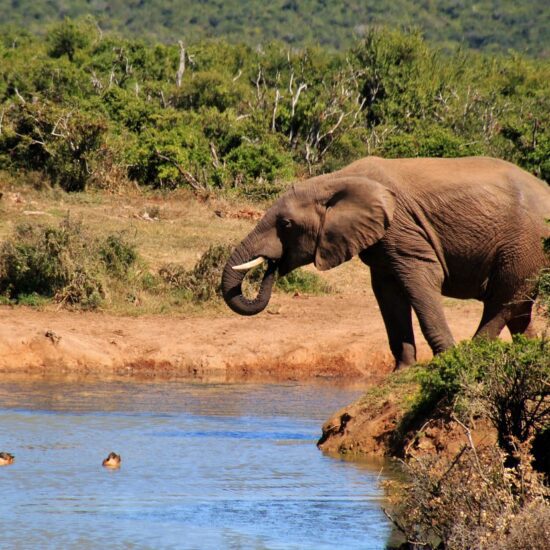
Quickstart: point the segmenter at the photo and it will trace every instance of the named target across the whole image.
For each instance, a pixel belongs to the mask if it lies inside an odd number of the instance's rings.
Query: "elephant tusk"
[[[235,266],[233,266],[233,269],[237,271],[242,271],[244,272],[249,270],[257,266],[262,264],[265,260],[266,259],[261,256],[257,258],[246,263]]]

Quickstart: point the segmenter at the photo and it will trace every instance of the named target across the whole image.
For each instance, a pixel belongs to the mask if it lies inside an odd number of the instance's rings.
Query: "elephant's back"
[[[487,202],[503,205],[509,203],[523,206],[526,210],[540,219],[550,217],[550,186],[526,171],[509,162],[489,157],[433,158],[384,159],[377,157],[367,157],[349,166],[347,170],[366,172],[369,176],[384,182],[411,197],[419,197],[421,203],[430,202],[439,203],[452,196],[474,203]]]
[[[544,182],[540,180],[528,173],[522,171],[523,173],[521,178],[512,177],[512,182],[520,194],[523,203],[527,211],[534,213],[542,217],[546,220],[550,220],[550,186]]]

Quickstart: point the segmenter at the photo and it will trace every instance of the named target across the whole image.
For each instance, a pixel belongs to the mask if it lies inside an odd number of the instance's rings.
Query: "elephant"
[[[257,225],[235,249],[224,267],[221,286],[224,300],[232,310],[242,315],[255,315],[268,305],[276,271],[281,277],[300,266],[312,263],[321,271],[333,268],[357,255],[370,269],[372,288],[382,315],[396,369],[416,363],[416,349],[412,321],[412,309],[417,316],[422,333],[434,354],[443,352],[455,344],[444,314],[442,296],[463,299],[477,299],[484,304],[482,317],[475,335],[496,339],[506,325],[512,334],[532,334],[531,311],[536,292],[536,279],[540,269],[549,265],[541,240],[549,235],[550,188],[546,183],[509,162],[489,157],[387,159],[371,156],[354,162],[343,169],[294,184],[267,211]],[[251,300],[243,296],[241,285],[247,271],[266,260],[267,268],[257,296]]]

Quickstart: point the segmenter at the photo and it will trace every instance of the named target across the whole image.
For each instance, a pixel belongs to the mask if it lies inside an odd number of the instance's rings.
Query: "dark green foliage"
[[[64,19],[66,20],[52,28],[47,37],[49,45],[48,54],[56,59],[66,54],[70,62],[73,62],[76,51],[86,46],[89,42],[89,34],[85,32],[85,29],[68,19]]]
[[[533,370],[540,369],[550,375],[550,342],[545,340],[533,340],[520,336],[515,336],[512,342],[505,342],[501,340],[477,340],[462,343],[442,354],[435,356],[427,366],[419,374],[422,396],[432,402],[437,402],[443,398],[452,399],[466,384],[482,382],[487,379],[489,370],[497,363],[501,365],[506,372],[529,369]]]
[[[128,271],[137,260],[137,254],[135,246],[126,241],[121,235],[109,235],[104,242],[99,245],[99,255],[105,266],[108,272],[119,277],[124,277],[128,275]]]
[[[221,112],[231,108],[236,108],[245,101],[250,93],[250,89],[246,84],[239,81],[235,83],[228,81],[223,74],[215,70],[194,72],[192,79],[188,79],[183,82],[181,87],[177,92],[174,98],[174,104],[177,108],[198,110],[203,107],[214,108]]]
[[[429,40],[447,47],[463,44],[471,48],[493,51],[526,50],[535,55],[548,55],[549,31],[549,13],[547,1],[539,0],[501,0],[497,2],[486,0],[438,0],[427,2],[415,2],[411,0],[395,0],[389,3],[372,0],[341,0],[337,2],[322,0],[274,0],[268,3],[260,0],[180,0],[176,2],[165,0],[150,0],[146,2],[125,2],[121,0],[110,0],[107,11],[104,3],[83,0],[36,2],[29,0],[0,0],[0,12],[5,23],[15,23],[41,31],[45,22],[56,21],[67,15],[73,18],[91,13],[97,18],[101,28],[120,31],[129,36],[145,36],[150,39],[172,42],[182,38],[193,41],[222,36],[234,41],[245,42],[254,47],[272,39],[281,40],[294,47],[317,43],[334,48],[346,48],[369,27],[391,24],[397,28],[406,28],[415,25],[423,31]]]
[[[295,293],[316,295],[325,294],[332,292],[332,288],[322,279],[314,273],[301,269],[297,269],[282,277],[278,278],[276,282],[276,288],[283,292],[291,294]]]
[[[515,442],[525,442],[532,436],[541,432],[550,422],[550,340],[531,340],[521,336],[515,336],[513,342],[477,340],[463,343],[434,358],[418,375],[420,390],[418,400],[408,416],[404,418],[401,433],[427,418],[438,408],[451,407],[467,422],[472,415],[481,414],[489,418],[497,430],[500,445],[509,455],[513,455]]]
[[[408,133],[390,135],[381,148],[382,156],[390,158],[411,157],[450,157],[473,156],[481,153],[482,149],[478,144],[470,142],[466,138],[458,136],[448,129],[439,127],[435,124],[426,128],[418,128],[414,133],[406,134]]]
[[[42,102],[8,105],[9,125],[0,136],[0,166],[10,169],[22,169],[41,171],[53,182],[58,183],[65,191],[80,191],[84,190],[91,175],[90,166],[100,146],[107,127],[105,120],[101,117],[61,106],[45,100]]]
[[[217,189],[261,199],[274,197],[290,179],[332,171],[370,153],[388,157],[489,155],[509,159],[542,178],[550,178],[550,97],[546,90],[550,75],[550,63],[543,59],[535,61],[516,55],[493,57],[458,50],[446,53],[427,44],[419,33],[369,29],[344,54],[314,47],[297,50],[274,42],[257,49],[221,42],[175,45],[155,45],[101,34],[92,21],[63,21],[44,40],[12,29],[0,45],[0,169],[40,171],[53,183],[75,192],[89,185],[116,187],[113,180],[133,179],[142,185],[171,189],[183,185],[203,194]]]
[[[44,298],[53,298],[61,303],[88,308],[98,307],[104,301],[110,282],[109,276],[113,276],[119,279],[127,277],[130,266],[137,260],[135,248],[118,235],[108,235],[104,241],[93,238],[80,223],[67,218],[56,227],[24,224],[17,227],[13,236],[4,241],[0,249],[0,293],[10,299],[20,303],[31,304],[42,303]]]
[[[33,294],[50,297],[63,295],[63,301],[95,307],[104,296],[104,288],[97,269],[89,260],[90,244],[87,237],[79,223],[66,219],[57,227],[47,227],[24,225],[17,227],[13,238],[4,242],[0,251],[0,292],[13,299]],[[70,293],[64,294],[68,288]]]

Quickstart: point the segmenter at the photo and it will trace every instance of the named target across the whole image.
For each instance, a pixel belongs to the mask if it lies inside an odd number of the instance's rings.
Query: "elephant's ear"
[[[322,215],[315,257],[315,266],[320,270],[330,269],[350,259],[382,238],[393,217],[395,206],[395,197],[393,191],[371,179],[357,176],[327,180],[318,185],[317,194],[322,206],[326,208]]]

